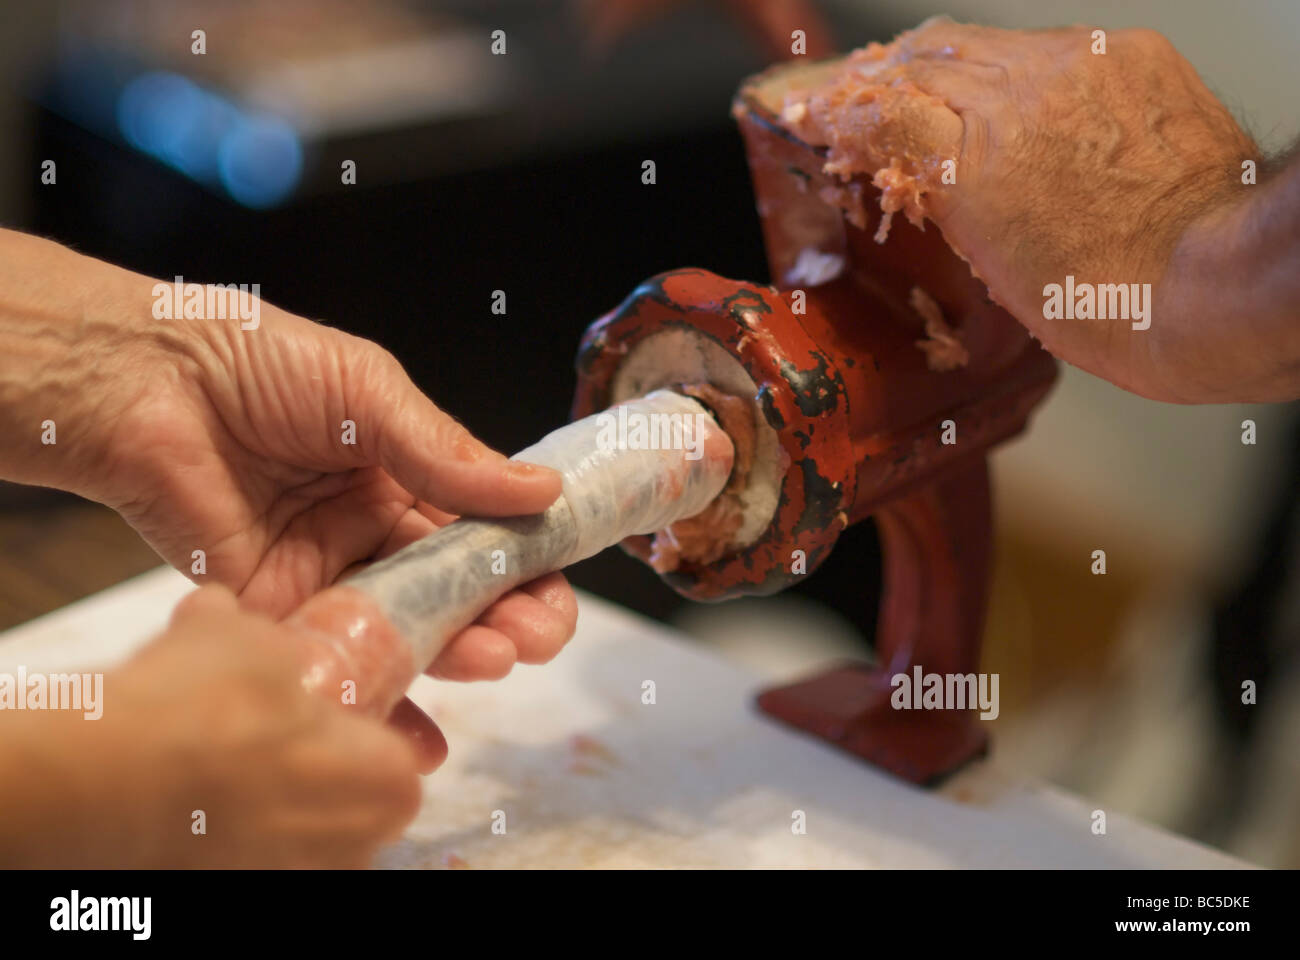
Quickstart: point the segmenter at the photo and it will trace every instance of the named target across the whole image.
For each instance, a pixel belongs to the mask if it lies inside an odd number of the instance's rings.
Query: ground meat
[[[606,763],[617,764],[617,757],[607,746],[597,739],[584,734],[576,734],[570,738],[569,745],[574,756],[580,758],[594,758]]]
[[[940,184],[945,157],[936,156],[920,145],[917,129],[932,120],[944,101],[917,88],[905,75],[905,58],[897,40],[887,45],[873,43],[850,54],[827,82],[813,89],[788,92],[780,120],[806,143],[828,147],[823,171],[847,182],[856,175],[866,175],[881,192],[882,217],[874,238],[879,243],[886,241],[894,212],[901,211],[915,226],[923,226],[925,193]],[[847,188],[824,198],[842,207],[851,222],[864,229],[865,215],[860,192]]]
[[[410,647],[372,599],[358,590],[341,584],[314,595],[287,619],[286,623],[296,635],[305,667],[303,678],[304,688],[341,701],[345,681],[354,684],[355,705],[372,716],[384,717],[400,699],[418,672]]]
[[[925,352],[929,368],[936,371],[946,371],[966,366],[969,361],[969,353],[958,337],[958,333],[946,323],[941,308],[933,298],[920,287],[912,287],[910,301],[913,308],[924,320],[927,339],[916,341],[916,345]]]
[[[655,533],[652,540],[649,564],[659,573],[675,571],[683,561],[703,564],[715,562],[729,550],[743,521],[743,507],[738,494],[744,489],[753,463],[756,439],[752,404],[744,399],[724,393],[707,383],[681,387],[681,393],[697,398],[713,411],[720,425],[729,436],[734,446],[733,470],[725,489],[705,510]]]

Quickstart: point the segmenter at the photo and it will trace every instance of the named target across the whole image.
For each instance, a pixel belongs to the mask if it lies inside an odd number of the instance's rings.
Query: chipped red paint
[[[708,566],[686,565],[665,579],[686,596],[708,600],[779,590],[799,577],[790,571],[793,550],[804,550],[809,573],[823,560],[846,525],[873,516],[879,529],[885,566],[876,646],[880,668],[848,667],[760,696],[760,706],[774,716],[840,745],[915,783],[932,783],[987,748],[987,736],[972,712],[893,711],[888,678],[919,663],[926,672],[977,672],[988,588],[991,518],[986,458],[989,447],[1022,431],[1032,408],[1044,398],[1056,375],[1055,361],[1000,307],[936,228],[924,232],[898,217],[886,244],[874,244],[879,193],[866,181],[859,182],[869,214],[865,229],[856,228],[819,194],[841,184],[822,173],[819,152],[782,131],[746,85],[734,108],[746,144],[769,262],[778,287],[729,280],[703,270],[686,268],[651,278],[587,331],[580,350],[575,418],[607,407],[613,376],[632,345],[666,327],[683,323],[711,337],[741,362],[759,388],[757,398],[788,459],[776,516],[757,542]],[[915,285],[932,297],[970,355],[966,367],[942,372],[931,370],[917,341],[924,338],[924,320],[911,305]],[[806,313],[792,311],[798,282],[791,274],[802,250],[842,256],[843,271],[831,281],[803,288]],[[638,536],[624,546],[643,560],[648,557],[648,538]],[[950,419],[956,423],[957,443],[941,443],[941,424]]]
[[[613,374],[631,347],[646,337],[672,325],[687,325],[711,338],[737,358],[766,397],[764,409],[789,463],[774,520],[766,533],[747,549],[708,565],[688,564],[664,578],[685,595],[704,601],[748,593],[767,594],[783,588],[800,575],[790,572],[791,551],[805,550],[809,571],[821,561],[845,525],[845,505],[852,502],[855,481],[843,383],[834,367],[804,331],[779,294],[771,288],[726,279],[702,270],[686,269],[662,274],[647,281],[616,310],[589,328],[578,353],[582,360],[573,417],[582,417],[609,406]],[[625,550],[648,561],[650,537],[640,536],[624,541]],[[816,424],[816,441],[806,446],[795,433]]]

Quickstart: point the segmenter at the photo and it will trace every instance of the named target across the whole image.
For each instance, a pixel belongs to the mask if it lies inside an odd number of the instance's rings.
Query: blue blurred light
[[[137,76],[124,87],[117,103],[117,126],[128,143],[195,180],[210,186],[222,186],[237,203],[256,208],[270,207],[286,199],[298,185],[303,171],[303,150],[296,132],[287,123],[272,117],[249,114],[224,97],[203,89],[178,73],[152,72]]]
[[[295,131],[283,121],[269,117],[241,117],[241,121],[222,138],[218,158],[221,182],[232,197],[246,206],[260,208],[276,205],[291,194],[301,178],[303,163],[302,147]]]

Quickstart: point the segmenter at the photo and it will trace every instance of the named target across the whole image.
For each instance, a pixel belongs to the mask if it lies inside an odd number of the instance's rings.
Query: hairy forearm
[[[1169,365],[1177,370],[1213,370],[1217,375],[1188,379],[1179,390],[1186,402],[1278,402],[1300,398],[1300,149],[1257,185],[1239,187],[1246,195],[1238,201],[1213,209],[1189,226],[1170,266],[1170,295],[1181,330],[1179,349],[1170,352]],[[1197,351],[1214,355],[1213,364],[1185,362],[1187,355]]]
[[[1300,397],[1300,149],[1296,149],[1278,173],[1264,183],[1244,213],[1235,256],[1243,309],[1250,316],[1255,317],[1261,346],[1274,351],[1281,366],[1282,386],[1288,387],[1285,399]]]

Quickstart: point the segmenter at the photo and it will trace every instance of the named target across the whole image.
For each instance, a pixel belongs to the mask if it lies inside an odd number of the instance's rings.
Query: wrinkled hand
[[[106,484],[116,495],[108,500],[165,558],[183,572],[192,572],[194,550],[206,554],[206,575],[193,579],[230,585],[246,606],[280,618],[359,563],[384,557],[464,513],[491,516],[541,512],[560,494],[560,476],[549,469],[513,462],[483,445],[415,388],[393,356],[372,343],[262,304],[259,329],[243,331],[236,321],[188,321],[158,334],[164,348],[143,348],[141,389],[114,420]],[[573,633],[577,603],[561,574],[552,574],[504,597],[447,647],[430,671],[449,680],[499,678],[518,660],[535,663],[551,659]]]
[[[1228,358],[1245,365],[1240,325],[1203,306],[1203,276],[1211,254],[1221,257],[1228,232],[1214,229],[1216,212],[1247,196],[1242,162],[1260,159],[1259,149],[1167,40],[1151,30],[1105,31],[1105,53],[1096,53],[1092,27],[1015,31],[959,24],[937,17],[900,36],[888,55],[894,81],[911,84],[921,93],[884,119],[883,141],[910,144],[935,157],[956,159],[955,184],[937,184],[924,196],[925,211],[999,301],[1056,355],[1134,392],[1158,399],[1213,399],[1216,385],[1251,381],[1250,371],[1224,370]],[[1152,283],[1151,328],[1134,331],[1126,320],[1044,319],[1045,285],[1064,284],[1067,274],[1089,283]],[[1204,248],[1207,235],[1216,237],[1213,251]]]
[[[245,606],[279,619],[358,564],[387,555],[465,511],[487,516],[541,512],[561,493],[560,477],[548,469],[510,462],[480,443],[419,391],[390,354],[374,344],[261,303],[258,328],[243,330],[239,319],[155,319],[154,281],[19,233],[0,229],[0,353],[0,411],[14,427],[0,436],[0,464],[8,478],[70,490],[116,508],[166,560],[200,584],[218,582],[237,592]],[[559,651],[574,629],[577,602],[563,577],[554,573],[505,596],[448,645],[429,672],[450,680],[501,678],[515,662],[544,663]],[[42,422],[57,424],[57,443],[42,442]]]
[[[100,868],[211,867],[359,867],[368,864],[379,847],[396,839],[419,807],[418,758],[404,739],[373,719],[303,690],[292,635],[269,618],[242,610],[230,590],[207,586],[181,601],[167,630],[126,665],[103,676],[101,717],[92,721],[65,710],[11,715],[0,751],[0,767],[20,789],[9,789],[0,801],[0,861],[13,866]]]

